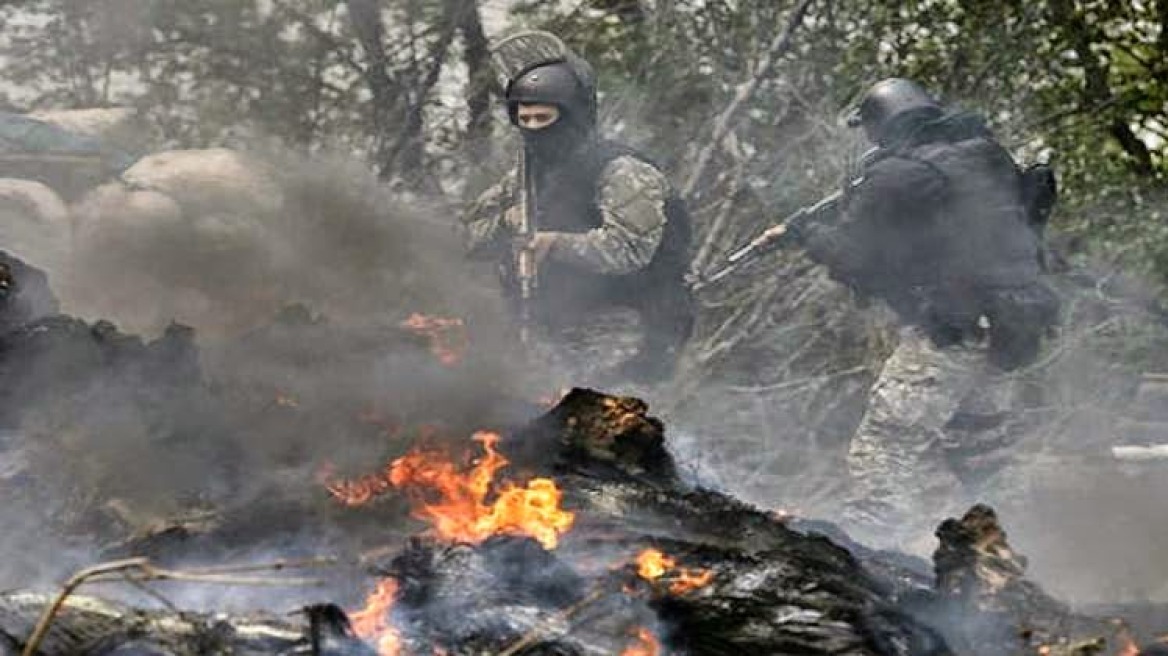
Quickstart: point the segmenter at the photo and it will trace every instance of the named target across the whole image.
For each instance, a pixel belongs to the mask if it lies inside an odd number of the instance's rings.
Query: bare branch
[[[692,260],[691,267],[692,271],[704,271],[707,261],[720,241],[727,226],[731,219],[736,204],[735,200],[740,190],[741,178],[745,170],[744,158],[735,140],[731,139],[727,141],[726,151],[734,159],[734,166],[729,175],[729,183],[721,208],[706,233],[702,245]]]
[[[381,101],[390,101],[396,85],[388,70],[388,62],[384,46],[383,31],[379,0],[347,0],[351,26],[369,63],[365,70],[367,83],[376,100]]]
[[[424,110],[426,101],[439,78],[458,27],[456,3],[461,0],[447,0],[441,22],[439,38],[428,51],[425,59],[431,64],[412,91],[412,99],[406,106],[404,123],[395,140],[380,162],[382,178],[387,177],[395,168],[408,172],[416,177],[415,183],[428,179],[421,170],[420,161],[424,123]],[[407,156],[415,159],[397,167],[399,160]],[[435,181],[430,191],[441,192]]]
[[[379,0],[346,0],[349,11],[350,23],[368,63],[364,70],[364,78],[373,98],[374,129],[376,134],[378,166],[383,177],[388,174],[389,153],[391,148],[390,118],[398,113],[398,107],[405,96],[397,81],[390,73],[384,43],[384,33]]]
[[[349,55],[347,45],[339,40],[335,36],[316,25],[312,16],[292,7],[281,4],[277,4],[277,9],[293,19],[305,29],[309,35],[331,48],[345,65],[364,77],[367,73],[366,68]]]
[[[167,580],[217,584],[259,586],[277,585],[284,586],[319,585],[320,579],[296,578],[240,577],[234,573],[265,570],[274,571],[297,568],[308,568],[332,565],[337,561],[329,558],[314,558],[297,561],[278,561],[271,563],[216,567],[182,571],[162,569],[154,566],[147,558],[137,557],[128,559],[106,562],[82,569],[72,576],[40,617],[22,652],[22,656],[34,656],[58,613],[72,593],[83,584],[117,581],[128,582],[138,588],[145,581]]]
[[[482,25],[478,3],[473,0],[460,0],[455,21],[465,43],[463,59],[468,71],[466,101],[469,115],[467,135],[472,161],[482,161],[486,159],[490,126],[491,95],[498,92],[496,81],[489,64],[489,44]]]
[[[61,591],[40,617],[22,652],[22,656],[35,656],[36,652],[44,638],[47,634],[53,620],[70,595],[89,578],[108,573],[122,572],[140,567],[148,562],[146,558],[135,558],[104,563],[79,571],[65,583]]]
[[[731,101],[715,121],[712,139],[701,151],[696,164],[682,189],[682,195],[688,199],[693,196],[718,146],[732,128],[739,111],[753,96],[764,79],[769,76],[776,63],[789,49],[795,32],[800,25],[813,0],[801,0],[792,11],[787,23],[783,30],[763,53],[758,62],[751,78],[739,84]]]

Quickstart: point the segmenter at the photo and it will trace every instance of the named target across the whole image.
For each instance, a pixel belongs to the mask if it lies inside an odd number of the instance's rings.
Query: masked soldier
[[[691,298],[684,282],[691,227],[683,204],[660,169],[629,147],[600,139],[597,128],[597,97],[592,68],[549,33],[529,32],[506,39],[493,48],[495,63],[505,79],[505,99],[510,120],[521,134],[525,173],[522,181],[515,170],[480,197],[463,219],[469,254],[499,261],[506,292],[519,303],[515,247],[533,249],[537,279],[532,306],[533,320],[577,374],[582,368],[587,382],[658,379],[669,375],[692,326]],[[524,203],[532,204],[534,233],[515,244],[523,221]],[[630,340],[628,312],[639,319],[639,330]],[[605,361],[609,371],[595,371]]]
[[[1049,212],[1050,198],[1027,189],[1029,180],[975,114],[945,109],[917,84],[903,79],[887,79],[870,88],[849,122],[876,144],[844,198],[838,223],[803,221],[787,227],[793,238],[838,279],[865,295],[882,299],[895,311],[903,324],[897,349],[886,362],[870,394],[869,405],[849,448],[848,463],[854,489],[844,515],[856,535],[880,546],[898,546],[896,536],[929,538],[932,526],[952,511],[962,488],[953,456],[959,446],[946,439],[946,427],[964,398],[991,377],[1023,366],[1036,359],[1041,339],[1057,319],[1059,300],[1040,279],[1038,232],[1034,212]]]

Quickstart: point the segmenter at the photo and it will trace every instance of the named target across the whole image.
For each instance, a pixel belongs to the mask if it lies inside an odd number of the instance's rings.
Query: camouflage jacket
[[[684,279],[691,237],[689,215],[684,204],[659,169],[625,146],[603,141],[556,162],[554,168],[536,169],[536,232],[551,236],[552,245],[538,267],[536,299],[529,307],[534,321],[553,333],[565,336],[586,325],[597,325],[603,314],[626,307],[640,314],[642,341],[636,358],[653,364],[657,371],[649,376],[666,375],[691,332],[694,322],[692,298]],[[463,219],[464,236],[471,257],[498,261],[505,296],[516,299],[517,284],[512,246],[514,227],[504,218],[506,211],[517,204],[519,187],[514,170],[480,197]],[[610,339],[603,340],[611,349],[618,341],[610,328],[603,331]]]
[[[635,272],[648,266],[661,243],[667,222],[666,204],[672,192],[669,182],[653,165],[628,155],[614,157],[604,165],[596,181],[593,197],[583,201],[595,206],[600,223],[585,230],[556,229],[540,231],[553,233],[553,242],[543,266],[563,265],[593,273],[619,275]],[[509,255],[509,240],[513,233],[503,218],[506,211],[517,204],[518,184],[514,170],[479,197],[463,218],[463,231],[465,243],[471,256],[486,259],[498,259]]]

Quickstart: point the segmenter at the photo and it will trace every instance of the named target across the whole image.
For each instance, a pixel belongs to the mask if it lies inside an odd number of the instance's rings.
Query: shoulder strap
[[[949,176],[945,171],[929,158],[920,155],[915,151],[922,150],[921,146],[916,148],[908,148],[894,152],[892,156],[922,164],[934,172],[947,184],[951,181]]]

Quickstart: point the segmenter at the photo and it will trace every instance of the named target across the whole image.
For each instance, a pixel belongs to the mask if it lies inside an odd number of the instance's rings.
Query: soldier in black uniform
[[[863,163],[858,181],[846,194],[839,223],[803,221],[787,226],[792,238],[801,243],[812,258],[828,266],[832,275],[866,295],[884,300],[903,322],[899,346],[884,366],[870,394],[869,405],[849,448],[848,462],[854,490],[844,515],[859,537],[884,546],[906,546],[897,536],[930,536],[932,525],[955,510],[962,486],[951,465],[945,428],[964,398],[990,377],[1023,367],[1037,358],[1041,340],[1057,320],[1059,299],[1040,279],[1039,232],[1034,229],[1033,212],[1049,211],[1049,197],[1035,202],[1026,177],[976,114],[944,108],[916,83],[902,79],[887,79],[870,88],[850,121],[878,146]]]
[[[693,320],[690,292],[684,281],[690,243],[689,216],[667,177],[649,160],[629,147],[602,139],[598,132],[595,78],[590,67],[549,33],[533,32],[508,39],[495,47],[496,61],[504,60],[506,102],[510,119],[520,132],[534,191],[531,198],[537,209],[533,242],[539,267],[534,319],[561,353],[574,353],[567,359],[600,375],[587,382],[622,380],[655,380],[670,375],[679,351],[691,332]],[[506,291],[515,295],[513,242],[520,220],[520,183],[514,170],[480,197],[462,221],[470,255],[499,261]],[[624,307],[639,316],[640,334],[628,339],[630,321],[610,312]],[[592,365],[611,360],[611,371],[597,373]],[[613,359],[624,343],[627,353]]]

